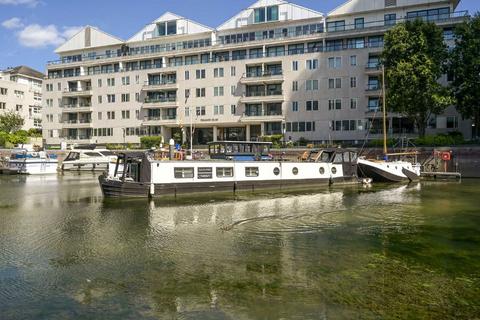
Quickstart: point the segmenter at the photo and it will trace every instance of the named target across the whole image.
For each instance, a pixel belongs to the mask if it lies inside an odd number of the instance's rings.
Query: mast
[[[387,131],[386,112],[386,96],[385,77],[385,68],[383,63],[382,66],[382,86],[383,106],[383,152],[386,157],[387,151]]]

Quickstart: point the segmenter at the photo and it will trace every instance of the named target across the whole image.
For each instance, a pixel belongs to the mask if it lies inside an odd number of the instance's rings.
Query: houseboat
[[[31,175],[44,174],[53,174],[57,173],[58,160],[55,155],[50,155],[44,151],[40,151],[31,145],[24,144],[16,147],[11,152],[10,158],[8,158],[2,171],[6,174],[27,174]]]
[[[116,164],[117,156],[112,152],[106,149],[86,148],[85,149],[77,148],[75,149],[70,151],[69,153],[62,163],[61,167],[62,171],[76,170],[79,171],[83,170],[96,171],[103,171],[108,169],[109,164]]]
[[[313,189],[334,184],[349,184],[358,183],[356,166],[357,156],[356,152],[343,149],[325,149],[310,152],[309,156],[303,161],[278,161],[274,159],[266,160],[251,160],[244,161],[226,160],[213,160],[206,160],[166,161],[156,160],[155,152],[129,153],[119,154],[115,169],[104,173],[99,178],[100,186],[105,197],[154,197],[166,195],[175,195],[208,192],[225,192],[234,193],[240,191],[253,191],[261,189],[285,189],[295,187],[309,187]]]

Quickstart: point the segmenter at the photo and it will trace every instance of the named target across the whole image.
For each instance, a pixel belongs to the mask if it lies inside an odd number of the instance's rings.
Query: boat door
[[[357,174],[357,153],[352,151],[343,151],[343,160],[342,165],[344,176],[353,176]]]

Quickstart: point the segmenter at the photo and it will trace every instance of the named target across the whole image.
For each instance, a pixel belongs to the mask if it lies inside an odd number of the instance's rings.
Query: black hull
[[[354,184],[358,183],[357,177],[348,177],[331,179],[319,179],[272,181],[257,181],[225,182],[186,183],[178,184],[154,184],[154,194],[150,196],[150,184],[135,182],[127,182],[107,180],[103,174],[99,178],[100,186],[105,197],[148,197],[173,196],[211,192],[226,193],[230,193],[234,194],[241,191],[247,191],[254,192],[258,190],[276,190],[311,187],[313,188],[324,187],[331,185]]]
[[[360,163],[357,164],[358,168],[358,173],[360,177],[370,178],[375,182],[398,182],[407,181],[409,180],[405,177],[398,176],[385,171],[380,169],[366,164]]]
[[[419,180],[420,177],[414,172],[411,171],[404,168],[403,167],[402,172],[405,176],[406,175],[410,182],[411,181],[415,181]]]

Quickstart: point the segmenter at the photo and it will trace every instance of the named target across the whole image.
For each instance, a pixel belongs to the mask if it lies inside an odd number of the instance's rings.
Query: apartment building
[[[19,66],[17,67],[8,69],[0,72],[0,113],[13,111],[21,115],[24,120],[24,124],[22,129],[27,130],[32,128],[41,129],[42,119],[42,82],[45,75],[40,72],[25,66]]]
[[[195,145],[217,140],[255,140],[265,135],[283,134],[285,141],[303,138],[317,142],[346,141],[356,143],[380,137],[382,100],[381,71],[378,66],[385,32],[397,23],[418,17],[435,22],[443,29],[446,42],[452,44],[453,26],[465,19],[466,12],[455,12],[458,0],[350,0],[327,15],[283,0],[260,0],[216,28],[212,28],[183,17],[167,12],[125,41],[88,25],[56,50],[59,60],[48,63],[43,117],[44,137],[47,144],[72,143],[138,143],[143,135],[182,136],[185,142],[192,130]],[[452,106],[442,115],[431,117],[429,133],[460,131],[468,138],[471,134],[470,121],[463,120]],[[396,135],[414,135],[414,124],[398,115],[388,113],[389,133]]]

